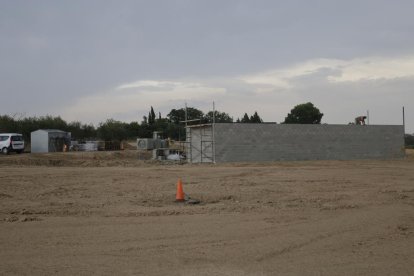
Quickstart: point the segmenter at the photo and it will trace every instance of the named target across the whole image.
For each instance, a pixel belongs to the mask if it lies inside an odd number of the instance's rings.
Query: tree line
[[[67,122],[59,116],[23,117],[4,115],[0,115],[0,133],[21,133],[26,141],[30,141],[30,132],[40,129],[56,129],[71,132],[73,139],[80,140],[93,140],[97,138],[107,141],[119,141],[128,139],[143,138],[151,138],[154,131],[158,131],[162,132],[164,137],[168,137],[174,140],[185,140],[185,120],[187,111],[187,120],[193,123],[213,123],[213,110],[205,113],[198,109],[191,107],[171,110],[166,117],[162,117],[160,112],[157,116],[152,106],[147,116],[144,116],[141,122],[135,121],[128,123],[123,122],[112,119],[99,123],[97,127],[91,124],[84,124],[78,121]],[[304,103],[296,106],[288,113],[285,119],[282,123],[291,124],[320,124],[323,114],[311,103]],[[246,112],[242,117],[235,120],[226,112],[215,111],[214,116],[216,123],[263,123],[262,119],[256,111],[250,117]],[[405,134],[405,143],[407,147],[414,148],[414,134]]]
[[[162,132],[164,137],[168,137],[174,140],[185,140],[185,121],[187,117],[188,123],[197,123],[201,124],[212,123],[214,118],[216,123],[263,123],[263,119],[259,115],[257,111],[249,116],[246,112],[242,117],[235,120],[226,112],[215,111],[211,111],[204,113],[199,109],[192,107],[177,109],[173,109],[163,118],[160,112],[156,113],[152,106],[148,112],[148,116],[144,116],[141,121],[135,121],[127,123],[112,119],[99,123],[97,127],[91,124],[84,124],[78,121],[67,122],[59,116],[23,117],[4,115],[0,115],[0,132],[14,132],[23,134],[25,140],[30,141],[30,132],[40,129],[56,129],[71,132],[73,139],[80,140],[90,140],[98,138],[107,141],[119,141],[129,139],[134,139],[138,137],[145,138],[151,138],[154,131]],[[294,107],[282,123],[312,123],[316,124],[320,123],[323,115],[312,103],[306,103]]]
[[[217,111],[213,115],[213,111],[210,111],[205,114],[200,110],[192,107],[171,110],[166,117],[162,117],[161,113],[156,114],[152,106],[147,116],[144,116],[141,121],[134,121],[127,123],[112,119],[108,119],[104,122],[99,123],[97,127],[92,124],[84,124],[79,121],[67,122],[59,116],[22,117],[6,115],[0,115],[0,133],[21,133],[26,141],[30,141],[30,136],[31,132],[39,129],[56,129],[71,132],[73,139],[80,140],[92,140],[97,138],[107,141],[119,141],[129,139],[134,139],[138,137],[145,138],[151,138],[154,131],[162,132],[164,137],[168,137],[175,140],[181,140],[185,139],[185,121],[187,112],[187,121],[194,123],[212,123],[214,117],[216,123],[233,123],[233,119],[228,113]],[[256,117],[258,116],[256,111]]]

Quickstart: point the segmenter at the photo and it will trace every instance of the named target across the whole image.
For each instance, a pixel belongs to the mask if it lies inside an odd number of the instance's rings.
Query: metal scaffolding
[[[193,163],[215,163],[214,145],[213,124],[200,124],[198,125],[192,125],[186,127],[186,155],[188,162]]]
[[[213,104],[212,123],[202,124],[202,118],[198,119],[188,120],[187,113],[187,104],[185,104],[185,120],[180,123],[185,123],[186,138],[185,145],[186,158],[189,163],[215,163],[215,138],[214,134],[215,126],[215,118],[216,114],[214,101]],[[189,123],[194,123],[197,122],[199,124],[189,125]]]

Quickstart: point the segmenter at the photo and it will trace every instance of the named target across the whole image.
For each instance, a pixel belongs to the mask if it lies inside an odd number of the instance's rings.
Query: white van
[[[7,154],[10,152],[14,151],[18,153],[22,153],[24,150],[24,140],[22,135],[21,134],[13,133],[0,133],[0,150],[3,154]]]

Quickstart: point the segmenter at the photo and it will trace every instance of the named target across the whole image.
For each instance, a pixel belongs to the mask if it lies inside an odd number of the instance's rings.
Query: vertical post
[[[216,163],[215,156],[215,103],[213,100],[213,116],[212,133],[212,149],[213,161],[214,165]]]
[[[185,101],[185,127],[187,127],[187,104]]]
[[[188,132],[187,125],[187,104],[185,101],[185,119],[184,117],[185,123],[185,140],[186,156],[187,160],[189,159],[189,155],[191,156],[190,159],[191,160],[190,163],[192,163],[192,155],[188,154],[191,152],[191,145],[192,147],[191,135],[189,141],[186,140],[189,138],[188,135],[187,130]],[[179,128],[179,136],[181,131],[180,128],[179,126]]]
[[[367,123],[369,126],[370,123],[369,110],[367,110]]]
[[[215,103],[213,100],[213,125],[215,122]]]
[[[403,105],[402,109],[403,121],[404,133],[405,135],[405,109]]]
[[[402,109],[403,123],[403,132],[404,146],[404,150],[406,146],[405,141],[405,109],[403,105]]]

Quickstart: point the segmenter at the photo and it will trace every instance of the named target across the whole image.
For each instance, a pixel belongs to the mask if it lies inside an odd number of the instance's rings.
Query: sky
[[[295,105],[311,101],[324,115],[321,122],[331,124],[346,124],[369,111],[370,124],[402,124],[402,107],[405,106],[406,132],[414,133],[414,1],[350,0],[253,1],[247,0],[180,0],[114,1],[96,0],[46,1],[0,0],[0,113],[15,116],[60,116],[66,120],[97,124],[109,118],[124,121],[141,121],[151,108],[165,116],[174,108],[182,108],[186,104],[208,113],[214,100],[217,110],[229,113],[234,119],[241,118],[245,112],[252,115],[256,110],[265,121],[281,123]]]

